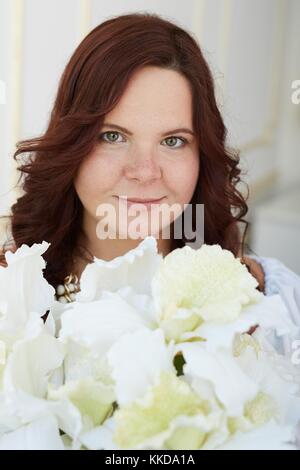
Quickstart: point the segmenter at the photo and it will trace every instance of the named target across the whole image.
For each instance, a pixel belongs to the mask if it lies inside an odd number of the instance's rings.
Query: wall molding
[[[11,34],[10,41],[12,49],[11,75],[12,84],[10,94],[11,107],[10,112],[10,132],[9,155],[10,159],[9,178],[9,182],[11,197],[14,201],[18,195],[18,189],[15,187],[18,180],[17,164],[13,158],[13,154],[15,150],[15,146],[21,135],[22,92],[23,43],[22,42],[24,26],[24,0],[12,0],[12,11],[10,16],[11,26]]]
[[[192,22],[192,29],[197,39],[200,46],[201,48],[201,44],[203,39],[203,33],[204,21],[206,5],[206,0],[194,0],[194,4]]]
[[[280,89],[281,71],[283,65],[284,55],[284,39],[286,31],[287,3],[285,0],[277,0],[277,4],[276,23],[273,38],[273,53],[271,70],[270,75],[270,89],[267,106],[267,117],[260,133],[252,139],[238,146],[242,154],[247,152],[247,153],[261,147],[270,145],[274,142],[275,132],[277,128],[279,119],[278,120],[280,106],[279,89]]]
[[[219,89],[220,93],[218,98],[223,101],[223,94],[226,87],[228,64],[229,50],[229,46],[232,20],[233,6],[233,0],[227,0],[221,2],[221,8],[218,25],[219,30],[218,35],[218,46],[217,52],[218,62],[218,66],[222,74],[220,78],[219,85]]]
[[[79,0],[79,38],[80,42],[90,31],[91,27],[91,21],[92,17],[91,13],[92,9],[92,4],[91,0]]]

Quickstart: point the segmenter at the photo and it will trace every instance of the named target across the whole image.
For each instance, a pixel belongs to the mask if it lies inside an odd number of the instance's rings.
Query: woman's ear
[[[264,293],[265,287],[265,275],[262,266],[256,261],[246,256],[245,256],[241,258],[241,263],[246,265],[246,266],[251,275],[256,278],[259,284],[257,288],[259,290]]]

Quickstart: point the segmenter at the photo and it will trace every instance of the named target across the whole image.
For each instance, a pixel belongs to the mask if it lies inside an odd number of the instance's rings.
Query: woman
[[[14,158],[28,154],[29,159],[20,165],[24,194],[12,207],[11,225],[12,245],[7,245],[6,249],[14,249],[25,243],[29,245],[44,240],[52,243],[45,254],[47,264],[44,274],[49,283],[56,287],[71,273],[79,278],[84,268],[95,256],[109,261],[137,246],[141,239],[119,237],[123,228],[116,222],[117,238],[100,239],[97,233],[99,218],[97,211],[100,205],[109,205],[117,214],[125,198],[139,200],[138,208],[147,201],[156,199],[154,207],[143,212],[143,222],[163,202],[169,206],[176,204],[205,205],[204,241],[208,244],[219,244],[241,258],[258,281],[258,288],[268,294],[278,292],[282,283],[291,284],[300,298],[300,278],[277,260],[244,255],[247,223],[244,219],[248,209],[245,199],[235,186],[240,182],[239,156],[225,148],[226,129],[216,103],[212,75],[197,43],[191,35],[173,23],[153,14],[125,14],[109,19],[91,31],[74,52],[62,76],[47,130],[41,137],[18,142]],[[184,246],[186,239],[162,238],[162,230],[166,224],[163,220],[156,228],[159,252],[165,255],[175,248]],[[174,227],[175,215],[169,226]],[[191,224],[195,223],[193,214]]]

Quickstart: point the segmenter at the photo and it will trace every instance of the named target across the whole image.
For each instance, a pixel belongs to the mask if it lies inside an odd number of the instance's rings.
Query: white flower
[[[119,295],[115,293],[113,293],[100,300],[89,302],[74,302],[70,308],[64,312],[61,318],[61,329],[59,333],[60,340],[66,343],[70,340],[88,348],[99,357],[103,357],[114,343],[124,334],[130,332],[143,328],[147,325],[147,321]]]
[[[81,443],[89,450],[118,450],[118,445],[114,442],[113,437],[114,433],[115,425],[114,417],[110,417],[105,421],[103,425],[97,426],[90,430],[81,434],[80,439]]]
[[[162,330],[150,331],[146,329],[124,336],[114,345],[108,354],[108,361],[112,368],[112,376],[115,381],[116,397],[121,407],[114,412],[114,425],[111,429],[113,436],[111,441],[108,440],[106,431],[106,442],[112,442],[122,449],[156,449],[173,448],[179,444],[183,450],[188,445],[197,448],[220,428],[226,434],[222,426],[222,410],[216,406],[216,402],[205,399],[196,393],[183,378],[177,376],[172,360],[174,348],[173,344],[166,345]],[[189,435],[188,443],[185,437]]]
[[[162,372],[168,372],[175,373],[175,369],[173,363],[173,345],[166,346],[163,331],[161,330],[150,331],[146,329],[142,329],[134,333],[123,335],[114,345],[108,353],[108,362],[112,370],[112,377],[116,384],[115,388],[116,392],[117,400],[120,405],[125,405],[134,401],[144,396],[146,392],[158,382]]]
[[[47,391],[48,381],[50,374],[58,367],[62,364],[64,353],[63,345],[55,338],[42,332],[35,337],[27,340],[19,341],[10,355],[7,362],[3,377],[3,390],[6,392],[21,390],[29,394],[40,398],[44,397]]]
[[[115,413],[115,426],[114,439],[120,448],[153,449],[163,449],[174,448],[174,441],[185,449],[187,444],[189,449],[196,449],[201,447],[210,434],[222,427],[222,410],[211,410],[209,402],[203,401],[183,379],[171,373],[161,373],[159,382],[141,399],[119,409]],[[187,431],[192,439],[187,443],[184,436]],[[180,439],[178,435],[180,431]]]
[[[79,411],[81,415],[85,431],[103,423],[113,410],[112,406],[115,399],[115,395],[112,386],[103,384],[102,382],[94,380],[91,376],[74,381],[69,381],[60,387],[59,388],[49,387],[48,394],[48,400],[69,400]]]
[[[212,354],[204,348],[201,343],[194,343],[184,343],[177,345],[176,349],[182,352],[185,362],[183,369],[185,375],[191,378],[198,378],[206,380],[213,385],[215,393],[218,399],[223,405],[226,411],[229,416],[238,416],[242,414],[246,403],[255,397],[259,389],[256,383],[252,380],[246,374],[240,367],[230,351],[224,349],[220,349]]]
[[[36,429],[26,426],[47,418],[55,418],[57,430],[61,429],[74,438],[79,434],[82,426],[80,415],[73,405],[61,401],[56,403],[47,400],[48,385],[53,374],[57,373],[62,364],[64,357],[64,345],[49,333],[41,318],[35,317],[34,321],[29,320],[26,326],[24,338],[16,342],[8,356],[2,374],[2,387],[0,405],[0,436],[3,432],[3,442],[8,442],[6,438],[13,438],[11,433],[16,431],[15,436],[27,436],[27,430]],[[16,432],[24,426],[23,431]]]
[[[178,309],[188,310],[190,315],[185,314],[187,323],[182,332],[189,331],[192,322],[194,328],[203,322],[214,322],[225,323],[233,321],[238,318],[243,307],[259,301],[263,295],[256,288],[258,284],[256,280],[248,271],[246,267],[228,250],[224,250],[218,245],[202,245],[197,251],[188,246],[173,251],[165,257],[152,281],[152,292],[155,300],[159,324],[163,325],[176,319]],[[198,325],[196,319],[198,315]]]
[[[59,339],[66,347],[66,353],[64,361],[65,382],[66,386],[61,390],[62,394],[57,396],[69,398],[76,393],[77,399],[85,393],[82,384],[86,384],[85,389],[88,390],[87,381],[89,381],[89,387],[92,392],[101,386],[101,383],[109,387],[112,382],[111,371],[107,359],[107,355],[113,345],[125,334],[145,328],[148,323],[138,312],[117,293],[105,292],[100,300],[89,302],[74,302],[71,307],[61,315],[61,329],[59,333]],[[99,400],[103,402],[108,412],[114,399],[110,392],[111,400],[99,396]],[[83,412],[86,431],[89,427],[88,420]]]
[[[9,252],[5,254],[8,267],[0,267],[0,338],[6,342],[8,349],[12,346],[13,342],[22,337],[24,329],[31,314],[35,313],[39,316],[44,315],[50,308],[54,300],[55,289],[49,285],[44,277],[42,272],[45,267],[45,262],[42,255],[49,247],[49,243],[43,242],[40,244],[34,244],[30,247],[23,245],[17,249],[15,253]]]
[[[205,340],[204,345],[209,351],[215,351],[219,348],[226,348],[230,350],[235,336],[247,332],[252,327],[259,325],[262,330],[271,331],[278,336],[294,333],[295,327],[291,322],[288,315],[287,309],[281,297],[278,294],[270,296],[262,296],[260,301],[251,305],[243,307],[238,318],[228,323],[222,323],[214,321],[208,321],[203,323],[192,331],[188,331],[180,335],[181,341],[187,341],[193,338]]]
[[[116,292],[123,287],[131,286],[137,294],[145,294],[150,295],[151,292],[150,287],[151,280],[163,256],[157,253],[157,242],[154,237],[148,236],[134,249],[128,251],[125,255],[117,257],[110,261],[102,260],[94,257],[94,262],[87,265],[81,276],[80,284],[81,288],[80,292],[76,295],[76,300],[80,302],[86,302],[99,299],[104,291]]]
[[[22,426],[16,430],[0,436],[0,450],[64,450],[65,448],[59,433],[57,422],[53,416],[47,416],[40,419],[36,420],[29,424]]]
[[[268,403],[260,401],[260,413],[263,414],[272,401],[272,417],[276,420],[278,424],[290,424],[295,425],[300,419],[300,391],[299,387],[300,383],[296,383],[293,377],[300,373],[291,363],[289,358],[279,355],[269,344],[269,352],[266,348],[266,343],[262,337],[262,330],[258,329],[254,334],[252,338],[252,344],[247,341],[245,346],[236,357],[236,361],[245,374],[258,385],[261,396],[269,397]],[[257,343],[256,348],[253,342]]]
[[[216,449],[223,450],[296,450],[294,442],[294,434],[293,429],[289,426],[280,426],[273,421],[271,421],[261,427],[256,428],[249,432],[244,433],[240,432],[237,433],[230,439],[226,443],[221,445]]]
[[[300,417],[300,381],[290,359],[276,353],[269,340],[274,335],[286,342],[287,335],[295,334],[295,326],[288,320],[287,307],[291,307],[291,298],[286,290],[284,299],[279,295],[266,297],[256,289],[258,283],[233,254],[217,245],[204,245],[198,250],[187,247],[173,251],[164,259],[158,253],[155,237],[147,237],[133,250],[109,262],[97,259],[84,270],[81,280],[81,290],[74,303],[63,305],[55,301],[54,290],[43,277],[44,262],[42,255],[50,245],[45,242],[30,247],[23,245],[15,254],[7,253],[8,268],[0,268],[0,449],[170,449],[295,449],[295,427]],[[244,333],[257,324],[253,336]],[[48,309],[50,312],[44,324],[42,317]]]

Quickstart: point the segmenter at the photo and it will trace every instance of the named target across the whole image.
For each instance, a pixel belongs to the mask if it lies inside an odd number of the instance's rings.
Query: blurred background
[[[279,259],[300,275],[300,0],[183,0],[114,0],[110,2],[103,0],[0,0],[0,215],[9,215],[11,205],[20,194],[16,188],[17,174],[12,156],[18,140],[41,134],[46,127],[60,76],[70,56],[78,44],[91,29],[111,16],[138,11],[154,12],[174,21],[192,33],[199,43],[212,70],[216,85],[217,99],[228,130],[228,145],[240,149],[244,181],[249,184],[250,190],[248,219],[251,227],[247,242],[255,254]],[[5,220],[0,225],[0,243],[6,236]]]

